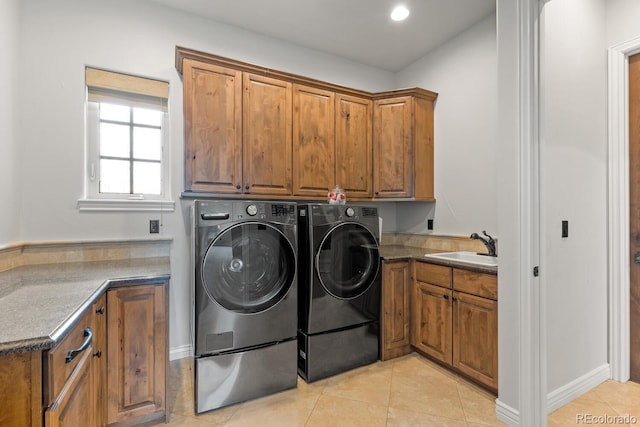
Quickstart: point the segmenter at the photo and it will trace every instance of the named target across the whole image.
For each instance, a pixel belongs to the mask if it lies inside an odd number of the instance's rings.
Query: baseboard
[[[611,378],[611,369],[609,364],[604,364],[571,382],[547,394],[547,411],[550,413],[570,402],[605,381]]]
[[[171,361],[184,358],[193,356],[193,350],[191,344],[171,348],[169,352],[169,360]]]
[[[496,416],[498,420],[510,426],[519,426],[520,423],[519,418],[519,411],[505,404],[498,399],[496,399]]]

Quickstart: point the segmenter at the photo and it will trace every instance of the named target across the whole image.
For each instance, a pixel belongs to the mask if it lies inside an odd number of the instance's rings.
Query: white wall
[[[606,48],[640,37],[640,30],[638,26],[638,20],[640,17],[640,2],[633,0],[605,0],[606,32]]]
[[[19,189],[15,163],[18,147],[15,132],[16,117],[14,113],[15,105],[15,96],[18,85],[16,84],[18,52],[18,44],[19,0],[5,0],[0,3],[0,51],[3,57],[3,61],[0,67],[0,197],[2,203],[0,210],[0,246],[19,240]]]
[[[183,178],[182,82],[174,67],[175,46],[178,45],[348,86],[371,91],[393,89],[393,74],[326,54],[185,14],[152,3],[117,0],[106,2],[80,0],[31,0],[22,2],[19,48],[19,77],[0,75],[0,81],[20,88],[17,135],[22,148],[20,156],[14,159],[19,166],[20,191],[24,194],[21,205],[11,209],[21,215],[20,240],[119,239],[148,237],[148,219],[161,218],[161,236],[173,238],[170,301],[170,346],[175,349],[189,344],[189,248],[190,244],[189,201],[179,201]],[[170,81],[171,192],[176,202],[176,213],[78,213],[75,202],[83,195],[85,64]],[[16,236],[0,229],[0,239],[18,240]],[[11,21],[11,14],[0,9],[1,23]],[[1,195],[15,196],[0,183]],[[0,162],[11,162],[11,157],[2,155]],[[11,34],[3,24],[3,33]],[[0,72],[6,73],[5,67],[0,67]],[[392,208],[388,217],[396,213]]]
[[[434,218],[434,234],[468,234],[485,230],[496,236],[498,219],[497,210],[497,142],[496,138],[497,120],[497,54],[495,13],[488,17],[396,74],[397,87],[422,87],[439,93],[435,108],[435,204],[415,204],[397,203],[399,232],[426,233],[426,219]]]
[[[607,194],[606,51],[603,0],[565,0],[546,3],[541,72],[543,85],[541,162],[541,279],[546,291],[548,393],[552,393],[561,387],[607,364],[607,257],[606,212]],[[561,238],[561,220],[569,220],[569,238]]]

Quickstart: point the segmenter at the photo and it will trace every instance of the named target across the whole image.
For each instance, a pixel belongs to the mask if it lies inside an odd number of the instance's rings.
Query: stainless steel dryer
[[[196,201],[194,205],[195,241],[195,352],[195,411],[199,413],[295,387],[297,383],[296,352],[297,317],[296,204],[284,202],[217,201]]]
[[[299,260],[299,297],[298,370],[300,375],[310,382],[379,360],[379,325],[381,290],[379,247],[379,222],[377,208],[351,205],[305,204],[298,206]]]

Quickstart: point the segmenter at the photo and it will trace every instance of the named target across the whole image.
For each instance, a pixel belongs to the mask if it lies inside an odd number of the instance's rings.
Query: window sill
[[[171,212],[175,211],[175,202],[171,200],[135,200],[113,199],[80,199],[77,204],[78,210],[82,212],[87,211],[130,211],[128,212],[139,211],[154,212],[158,211],[165,212]]]

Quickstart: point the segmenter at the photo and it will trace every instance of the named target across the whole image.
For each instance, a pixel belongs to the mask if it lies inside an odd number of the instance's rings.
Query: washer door
[[[366,291],[374,281],[377,275],[379,267],[379,258],[378,245],[374,236],[363,225],[348,222],[340,224],[332,229],[326,234],[316,255],[316,270],[322,285],[327,292],[335,297],[343,299],[350,299],[358,297]]]
[[[205,255],[202,268],[202,283],[208,296],[223,307],[234,312],[246,314],[261,312],[275,305],[285,297],[294,282],[296,264],[294,250],[288,239],[277,229],[267,224],[252,222],[246,222],[234,226],[224,231],[211,243]]]

